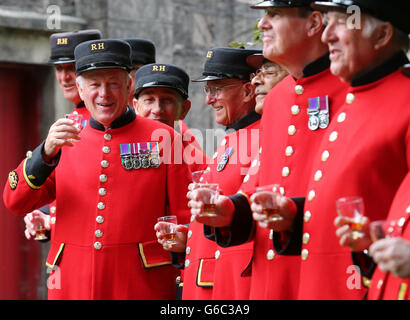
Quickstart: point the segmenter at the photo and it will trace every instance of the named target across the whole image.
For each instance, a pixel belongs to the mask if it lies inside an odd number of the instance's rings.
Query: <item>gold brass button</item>
[[[298,115],[300,112],[300,107],[298,105],[294,105],[291,107],[291,111],[292,115]]]
[[[285,155],[289,157],[293,155],[294,151],[293,147],[292,146],[288,146],[286,149],[285,153],[287,154]]]
[[[303,242],[304,244],[308,244],[310,240],[310,234],[308,233],[304,233],[303,236]]]
[[[314,178],[315,181],[320,181],[321,177],[322,179],[323,174],[321,170],[317,170],[319,171],[316,171]]]
[[[337,119],[338,122],[341,123],[345,121],[346,119],[346,114],[347,113],[343,112],[341,113],[340,113]]]
[[[306,211],[304,215],[304,220],[306,223],[310,221],[312,215],[310,211]]]
[[[302,95],[304,91],[304,87],[300,85],[296,85],[295,88],[295,90],[296,94],[301,95]]]
[[[325,150],[322,154],[321,158],[322,162],[325,162],[329,159],[330,155],[329,151]]]
[[[352,104],[354,102],[355,98],[354,94],[350,93],[348,93],[346,97],[346,101],[348,104]]]
[[[332,142],[336,141],[338,137],[338,132],[334,131],[330,134],[329,139],[329,141]]]

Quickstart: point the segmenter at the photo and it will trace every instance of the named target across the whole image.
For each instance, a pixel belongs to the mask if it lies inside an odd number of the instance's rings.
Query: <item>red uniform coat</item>
[[[90,118],[90,114],[88,110],[85,106],[83,101],[81,101],[72,112],[74,114],[81,114],[83,117],[83,128],[87,125]],[[53,202],[49,204],[50,224],[50,237],[52,238],[54,235],[54,227],[56,220],[57,207],[56,206],[56,201],[53,201]]]
[[[191,131],[183,121],[179,120],[178,122],[182,139],[183,139],[184,152],[183,154],[185,162],[190,165],[191,172],[199,171],[205,169],[209,160],[207,156]]]
[[[365,290],[364,286],[351,281],[353,273],[350,249],[339,245],[339,240],[335,234],[334,220],[336,216],[335,202],[338,198],[348,196],[362,196],[365,204],[365,214],[372,220],[380,220],[386,217],[395,193],[408,171],[410,156],[409,140],[410,136],[410,113],[408,109],[410,102],[410,79],[397,70],[407,59],[401,55],[390,60],[385,64],[374,70],[367,76],[370,80],[366,85],[359,82],[349,88],[345,101],[326,132],[313,168],[305,205],[305,217],[303,229],[303,242],[301,254],[301,268],[299,294],[299,299],[362,299]],[[379,80],[371,80],[380,73]]]
[[[317,151],[322,138],[329,129],[318,129],[313,131],[308,128],[308,121],[309,117],[307,113],[309,98],[329,95],[330,119],[334,118],[338,108],[341,104],[346,87],[340,80],[332,75],[324,62],[328,61],[326,56],[312,63],[310,67],[312,71],[296,81],[290,75],[272,89],[265,99],[262,120],[263,136],[257,185],[280,184],[283,188],[284,194],[289,197],[303,196],[306,192],[309,174],[312,166],[312,162]],[[299,251],[284,255],[273,246],[273,233],[268,229],[257,227],[254,242],[250,299],[296,299],[299,281],[299,268],[300,262]],[[245,184],[240,188],[250,195],[253,189]]]
[[[10,183],[6,185],[4,192],[4,202],[9,209],[16,214],[22,214],[51,201],[56,197],[58,210],[55,232],[46,264],[55,270],[51,276],[56,283],[49,289],[49,299],[171,299],[175,297],[174,279],[178,272],[172,267],[169,255],[158,243],[153,229],[158,217],[167,214],[177,215],[180,223],[186,223],[189,216],[186,198],[186,192],[190,176],[188,166],[181,164],[165,163],[165,150],[160,167],[156,168],[126,170],[121,166],[120,145],[123,144],[152,141],[153,132],[159,129],[164,134],[169,134],[171,145],[167,146],[172,157],[174,131],[169,127],[154,121],[135,116],[134,111],[129,108],[127,112],[113,123],[113,128],[105,130],[101,125],[91,119],[81,134],[81,140],[72,148],[64,147],[58,165],[52,174],[41,179],[42,171],[36,169],[34,162],[29,161],[41,158],[39,147],[34,151],[32,159],[26,159],[11,175],[9,181],[18,181],[16,185]],[[48,165],[42,163],[41,168]],[[27,167],[33,172],[28,172]]]
[[[397,277],[389,273],[384,273],[378,267],[372,277],[368,295],[367,298],[370,300],[410,300],[410,278],[405,279]],[[389,214],[387,218],[386,223],[394,229],[394,236],[398,236],[410,242],[410,203],[409,199],[410,183],[410,174],[408,174],[395,197]]]
[[[190,225],[188,235],[184,275],[183,294],[183,299],[200,299],[204,300],[215,299],[247,299],[249,295],[249,277],[241,277],[242,272],[250,262],[252,255],[252,243],[237,247],[229,248],[220,248],[215,242],[208,239],[204,236],[204,225],[193,221]],[[211,181],[218,183],[223,194],[232,194],[237,192],[250,165],[252,155],[257,154],[259,147],[259,120],[254,122],[258,117],[253,113],[241,120],[252,119],[253,123],[224,137],[208,167],[211,174]],[[233,152],[223,170],[217,172],[217,167],[226,151],[229,147],[233,147]]]

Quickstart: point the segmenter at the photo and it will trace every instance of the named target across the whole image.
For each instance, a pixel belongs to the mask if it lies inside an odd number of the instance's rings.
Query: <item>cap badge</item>
[[[101,43],[92,43],[91,46],[91,51],[102,50],[104,50],[105,49],[104,44],[104,42],[99,42]]]
[[[68,43],[68,38],[57,38],[57,45],[67,45]]]
[[[155,65],[152,67],[152,71],[155,72],[165,72],[166,70],[166,66],[164,65]]]
[[[206,57],[207,58],[209,59],[212,58],[213,54],[213,51],[208,51]]]

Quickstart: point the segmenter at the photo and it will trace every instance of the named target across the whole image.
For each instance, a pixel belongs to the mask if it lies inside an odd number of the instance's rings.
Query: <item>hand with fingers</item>
[[[380,269],[384,272],[390,272],[394,275],[401,278],[410,278],[410,242],[400,237],[393,238],[387,238],[379,240],[375,242],[371,245],[369,249],[369,253],[377,264]]]
[[[196,221],[203,224],[214,227],[226,227],[231,223],[235,208],[233,202],[226,196],[219,194],[219,193],[215,195],[212,189],[199,187],[194,184],[189,184],[189,191],[186,196],[189,200],[188,205],[191,209],[191,213],[195,218]],[[206,209],[206,205],[211,201],[208,200],[214,197],[212,202],[213,206],[212,212]]]
[[[35,237],[36,236],[36,232],[39,227],[46,230],[50,230],[50,216],[45,214],[42,212],[38,210],[34,210],[33,212],[29,213],[24,217],[24,221],[26,226],[26,228],[24,232],[27,239],[30,240],[30,239]]]
[[[74,140],[80,140],[80,136],[81,128],[75,125],[75,123],[72,119],[63,118],[56,121],[50,128],[44,147],[43,154],[42,153],[43,159],[46,163],[51,163],[52,159],[57,155],[60,149],[64,146],[68,146],[70,147],[74,146]]]
[[[355,252],[360,252],[366,249],[368,249],[372,242],[370,235],[369,228],[369,220],[366,216],[361,216],[359,221],[355,218],[348,217],[342,216],[337,216],[334,221],[334,225],[336,226],[336,237],[340,238],[339,242],[341,246],[351,247],[349,248]],[[360,225],[360,236],[357,236],[358,234],[356,225]]]
[[[167,236],[168,234],[168,229],[167,222],[159,222],[155,224],[154,229],[156,232],[158,242],[162,245],[165,250],[176,253],[185,252],[186,247],[188,227],[184,225],[176,225],[176,231],[174,240],[174,244],[170,245],[168,241],[169,240]]]
[[[253,215],[253,219],[258,222],[260,227],[272,229],[276,232],[289,231],[296,217],[297,207],[294,201],[276,192],[264,191],[254,193],[251,197],[251,208]]]

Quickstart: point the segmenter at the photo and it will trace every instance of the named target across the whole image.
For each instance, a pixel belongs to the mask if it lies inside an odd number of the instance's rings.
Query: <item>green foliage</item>
[[[252,31],[252,36],[251,40],[245,43],[246,42],[240,42],[234,41],[230,43],[229,42],[229,46],[233,48],[246,47],[253,47],[263,43],[263,31],[258,28],[258,24],[259,20],[258,21],[252,28],[253,32]]]

